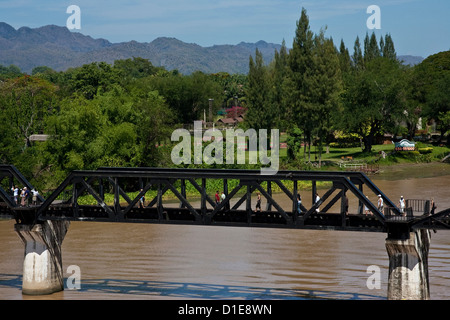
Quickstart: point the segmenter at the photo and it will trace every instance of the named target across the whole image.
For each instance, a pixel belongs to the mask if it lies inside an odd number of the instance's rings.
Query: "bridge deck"
[[[201,219],[197,219],[188,208],[164,208],[161,216],[158,209],[154,207],[146,208],[132,208],[125,216],[110,218],[103,208],[93,205],[84,205],[78,207],[78,214],[76,217],[70,205],[56,205],[50,207],[45,214],[39,219],[44,220],[59,220],[82,221],[136,223],[202,225],[244,227],[279,228],[308,229],[326,229],[354,231],[385,232],[385,227],[378,219],[373,216],[367,216],[359,214],[347,214],[344,224],[342,221],[342,215],[339,213],[314,213],[308,220],[303,220],[302,214],[295,217],[291,212],[287,215],[294,219],[288,221],[279,213],[275,211],[261,211],[248,213],[246,210],[227,210],[219,211],[211,220],[210,215],[213,210],[208,210],[207,214]],[[37,208],[19,208],[15,210],[16,217],[24,217],[30,214],[34,214]],[[0,217],[13,219],[14,215],[12,213],[0,215]]]
[[[213,210],[208,210],[204,218],[198,220],[188,208],[165,207],[161,216],[157,208],[153,207],[140,208],[136,207],[131,209],[125,216],[110,218],[104,209],[98,206],[90,205],[79,206],[77,216],[75,216],[71,205],[62,204],[51,206],[41,220],[58,220],[131,223],[167,224],[184,225],[200,225],[246,227],[304,229],[333,230],[377,232],[386,232],[386,227],[375,216],[352,213],[347,214],[343,223],[341,213],[315,213],[305,221],[301,213],[296,215],[289,212],[288,216],[294,218],[289,223],[281,214],[275,211],[262,211],[249,213],[245,210],[223,210],[217,213],[212,220],[208,217]],[[421,215],[412,217],[393,216],[386,219],[392,224],[399,224],[419,222],[423,224],[421,228],[445,230],[450,224],[450,217],[438,221],[441,223],[433,223],[432,217]],[[38,207],[17,208],[14,213],[4,205],[0,204],[0,218],[9,219],[20,218],[30,214],[35,214]]]

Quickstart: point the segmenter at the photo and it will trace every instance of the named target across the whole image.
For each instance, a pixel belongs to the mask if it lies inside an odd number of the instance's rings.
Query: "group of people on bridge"
[[[32,190],[29,190],[26,186],[21,189],[20,190],[17,186],[13,186],[12,185],[11,190],[13,197],[13,202],[18,206],[26,207],[29,206],[29,200],[31,195],[32,203],[32,205],[37,205],[37,203],[39,192],[33,188]],[[19,196],[20,198],[20,204],[19,201]]]
[[[223,201],[226,197],[225,193],[222,190],[222,192],[219,196],[219,192],[217,189],[215,196],[215,200],[216,206]]]

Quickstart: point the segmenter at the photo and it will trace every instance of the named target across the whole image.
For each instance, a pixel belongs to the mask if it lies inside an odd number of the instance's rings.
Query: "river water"
[[[66,290],[46,296],[27,296],[21,294],[22,268],[24,247],[14,230],[14,220],[0,221],[0,300],[27,299],[218,299],[386,299],[387,289],[388,263],[384,233],[333,231],[297,230],[203,226],[189,226],[80,222],[72,222],[62,245],[65,285],[72,274],[68,267],[75,264],[81,270],[81,288],[77,290]],[[433,196],[438,205],[438,210],[450,207],[450,165],[433,164],[390,168],[372,178],[376,185],[395,203],[401,195],[408,199],[429,199]],[[450,299],[450,231],[439,231],[432,234],[429,256],[429,274],[431,299],[442,300]],[[367,282],[370,275],[367,268],[374,265],[380,267],[381,285],[379,289],[368,289]],[[280,195],[277,200],[289,207],[291,202]],[[301,195],[306,203],[310,197],[310,191],[304,190]],[[350,212],[357,201],[350,198]],[[376,195],[369,195],[371,200],[376,201]]]

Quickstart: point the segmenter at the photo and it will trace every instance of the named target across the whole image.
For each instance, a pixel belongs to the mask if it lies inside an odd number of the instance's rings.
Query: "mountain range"
[[[255,43],[242,42],[236,45],[216,45],[209,47],[203,47],[193,43],[186,43],[175,38],[161,37],[147,43],[134,41],[114,43],[104,39],[96,39],[78,32],[73,32],[64,27],[53,25],[49,25],[37,28],[22,27],[17,30],[5,22],[0,22],[0,64],[5,66],[16,65],[24,72],[31,74],[32,69],[39,66],[47,66],[57,71],[64,71],[72,67],[77,67],[87,63],[103,61],[112,64],[115,60],[139,57],[150,60],[153,65],[165,67],[168,71],[176,69],[183,74],[189,74],[195,71],[201,71],[205,73],[226,72],[231,74],[238,73],[244,74],[248,73],[249,56],[254,54],[257,48],[262,54],[266,63],[273,59],[275,51],[280,49],[282,45],[259,41]],[[408,64],[421,63],[423,57],[399,56]]]

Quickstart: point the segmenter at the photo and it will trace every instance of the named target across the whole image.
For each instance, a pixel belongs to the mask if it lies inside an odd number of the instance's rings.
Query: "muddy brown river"
[[[14,220],[0,221],[0,300],[37,299],[224,299],[386,299],[387,289],[388,263],[384,233],[311,230],[294,230],[206,226],[188,226],[86,222],[72,222],[62,245],[65,284],[72,273],[67,270],[70,265],[77,265],[81,273],[80,289],[64,291],[44,296],[22,296],[21,288],[24,247],[14,230]],[[401,195],[408,199],[435,199],[439,209],[450,208],[450,165],[434,164],[391,168],[371,177],[377,186],[396,204]],[[443,300],[450,299],[450,230],[432,233],[429,261],[430,299]],[[381,274],[381,289],[368,289],[368,266],[379,266]],[[277,200],[288,207],[292,204],[288,198],[277,194]],[[305,202],[311,201],[311,192],[303,190],[302,195]],[[350,198],[350,211],[355,210],[356,200]],[[370,199],[375,202],[377,195],[370,195]]]

